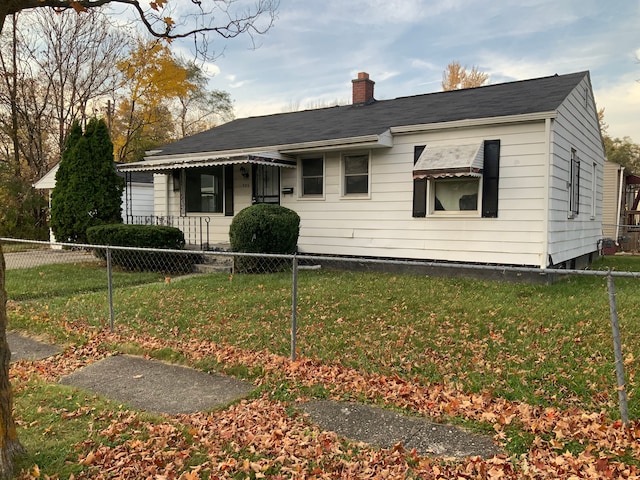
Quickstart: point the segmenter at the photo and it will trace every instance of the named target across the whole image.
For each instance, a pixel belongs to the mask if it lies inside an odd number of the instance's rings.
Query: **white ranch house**
[[[378,101],[374,99],[374,82],[363,72],[354,80],[352,105],[239,119],[149,152],[144,161],[118,166],[121,172],[154,172],[154,216],[194,221],[198,239],[211,244],[229,243],[228,230],[234,214],[254,203],[277,203],[294,210],[302,217],[298,249],[302,253],[417,259],[540,267],[581,267],[598,254],[598,242],[602,237],[602,206],[604,150],[588,71],[466,89]]]

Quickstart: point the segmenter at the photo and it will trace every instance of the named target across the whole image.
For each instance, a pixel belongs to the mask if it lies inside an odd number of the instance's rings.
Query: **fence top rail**
[[[105,249],[127,251],[139,251],[163,253],[177,253],[195,255],[212,255],[234,257],[253,257],[287,259],[291,260],[295,259],[311,261],[330,261],[363,264],[376,264],[423,267],[433,267],[451,269],[464,269],[510,273],[533,273],[541,276],[560,275],[593,276],[604,277],[609,276],[613,277],[640,278],[640,272],[616,271],[612,270],[560,269],[528,267],[521,267],[509,265],[492,265],[415,260],[389,259],[358,257],[300,254],[275,254],[204,250],[192,250],[166,249],[84,244],[30,240],[0,237],[0,243],[20,243],[54,247],[63,247],[78,249]]]

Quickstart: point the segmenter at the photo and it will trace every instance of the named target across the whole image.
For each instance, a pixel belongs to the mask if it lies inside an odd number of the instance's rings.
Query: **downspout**
[[[623,193],[624,181],[624,172],[625,168],[626,167],[622,166],[619,172],[619,191],[617,207],[616,224],[616,230],[615,241],[617,245],[620,237],[619,232],[620,228],[621,210],[624,192]]]
[[[549,256],[549,221],[550,199],[550,186],[552,149],[551,142],[551,128],[552,118],[546,118],[545,121],[546,168],[545,189],[543,202],[545,206],[543,217],[543,235],[544,241],[540,268],[547,268],[551,262]]]

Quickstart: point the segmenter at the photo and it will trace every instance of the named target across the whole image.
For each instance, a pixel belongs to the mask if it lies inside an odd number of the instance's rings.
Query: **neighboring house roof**
[[[153,173],[147,172],[129,172],[130,176],[129,178],[132,183],[149,184],[153,184]],[[120,172],[116,172],[121,176],[125,177],[124,172]]]
[[[34,189],[51,190],[55,189],[56,182],[55,178],[60,164],[58,163],[41,178],[33,184]],[[131,183],[142,183],[153,184],[153,173],[147,172],[133,172],[127,173],[116,170],[116,174],[126,179],[126,175],[130,175],[130,179]],[[117,168],[121,164],[114,162],[114,167]]]
[[[383,135],[393,127],[397,127],[530,114],[555,111],[575,87],[587,76],[588,71],[492,85],[475,88],[442,92],[376,101],[362,105],[351,105],[239,119],[161,147],[150,154],[146,159],[152,159],[154,155],[160,156],[210,152],[220,152],[267,147],[291,146],[314,142],[324,142],[375,135]]]
[[[132,183],[140,183],[153,184],[153,173],[149,172],[123,172],[118,169],[124,163],[115,162],[116,173],[120,176],[124,178]]]
[[[41,178],[36,182],[32,185],[36,189],[49,190],[53,190],[56,183],[55,179],[57,171],[59,167],[59,163],[53,167]]]

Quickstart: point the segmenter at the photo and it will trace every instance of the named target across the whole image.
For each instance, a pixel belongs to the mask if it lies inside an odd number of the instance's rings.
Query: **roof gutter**
[[[213,158],[218,158],[233,157],[245,155],[251,155],[267,157],[275,159],[289,159],[289,157],[284,156],[277,152],[277,147],[268,147],[240,149],[202,152],[185,153],[181,154],[169,154],[161,155],[162,150],[156,150],[148,151],[143,161],[121,164],[118,167],[124,167],[132,165],[156,163],[161,163],[166,160],[177,161],[192,161],[207,160]]]
[[[295,166],[295,159],[274,151],[254,151],[250,153],[238,151],[233,151],[229,152],[215,152],[199,154],[166,155],[160,156],[146,156],[144,161],[121,164],[117,167],[119,171],[154,171],[166,170],[176,168],[185,168],[218,164],[252,163],[271,164],[276,164],[280,166]]]
[[[556,110],[552,111],[540,112],[526,114],[472,119],[467,119],[445,122],[399,126],[390,128],[390,134],[406,134],[438,130],[493,125],[530,122],[535,121],[542,121],[548,119],[555,119],[558,114]]]
[[[360,148],[389,148],[393,146],[393,138],[391,130],[387,130],[381,134],[377,134],[347,138],[334,139],[283,145],[277,147],[278,151],[291,154],[300,153],[316,150],[336,150]]]

